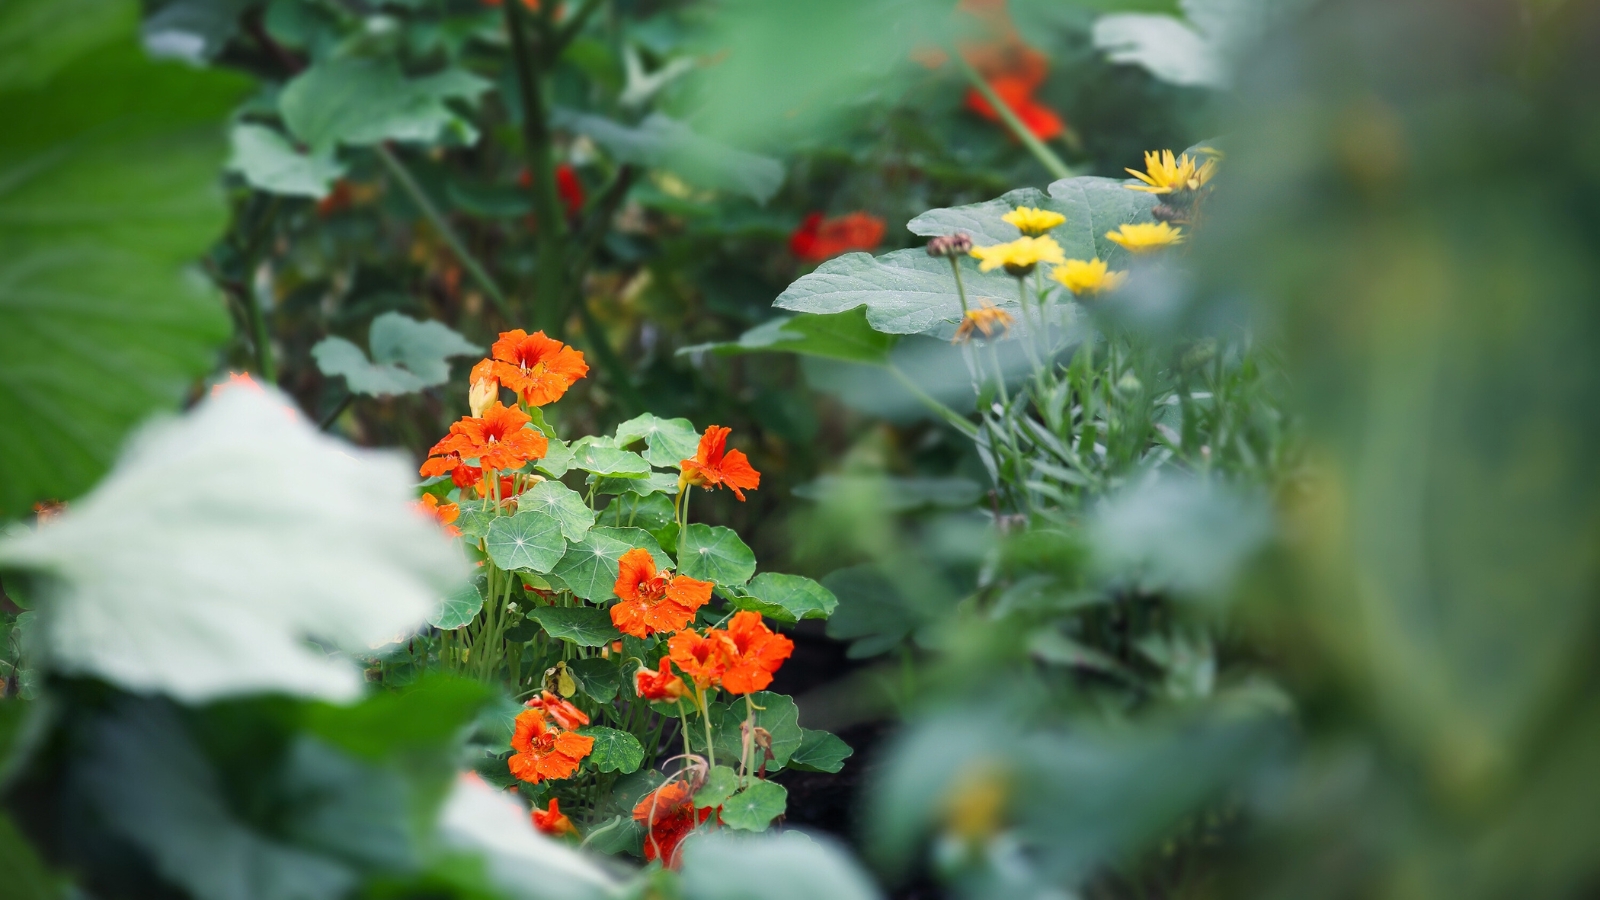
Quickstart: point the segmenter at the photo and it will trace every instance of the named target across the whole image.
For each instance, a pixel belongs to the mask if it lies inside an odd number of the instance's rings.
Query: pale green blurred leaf
[[[242,123],[234,127],[230,136],[232,152],[227,169],[239,173],[251,186],[260,190],[290,196],[302,196],[318,199],[327,196],[333,181],[345,175],[346,167],[330,154],[318,156],[296,151],[285,138],[272,128],[256,124]]]

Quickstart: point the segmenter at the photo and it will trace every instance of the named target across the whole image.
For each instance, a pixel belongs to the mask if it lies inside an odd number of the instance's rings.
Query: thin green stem
[[[579,300],[575,305],[580,317],[590,349],[610,378],[612,388],[616,393],[626,413],[644,410],[646,403],[634,385],[626,366],[612,348],[606,335],[585,301]]]
[[[952,268],[953,275],[958,291],[958,295],[964,317],[969,311],[969,305],[960,269],[958,258],[952,256],[948,258]]]
[[[245,284],[244,299],[252,334],[258,373],[266,383],[275,384],[277,379],[274,359],[261,302],[250,285]]]
[[[521,103],[524,150],[534,193],[534,213],[538,234],[538,292],[534,321],[559,338],[562,329],[561,310],[565,295],[567,225],[556,184],[554,158],[543,89],[544,74],[560,53],[559,41],[553,42],[548,30],[547,12],[542,9],[540,21],[545,38],[541,59],[536,59],[527,34],[527,12],[519,2],[505,2],[503,6],[514,60]]]
[[[886,368],[897,381],[944,421],[970,439],[977,436],[977,426],[926,392],[895,365],[889,364]]]
[[[951,47],[949,54],[967,80],[998,114],[1001,120],[1046,169],[1056,178],[1061,179],[1073,177],[1073,171],[1035,136],[993,89],[959,52]]]
[[[469,252],[461,239],[406,166],[386,144],[378,144],[373,147],[374,152],[436,231],[471,277],[490,298],[499,312],[509,320],[514,318],[509,302],[501,289],[474,256]]]
[[[697,687],[699,708],[702,716],[707,748],[708,769],[715,766],[715,759],[711,725],[709,719],[709,712],[705,689]]]

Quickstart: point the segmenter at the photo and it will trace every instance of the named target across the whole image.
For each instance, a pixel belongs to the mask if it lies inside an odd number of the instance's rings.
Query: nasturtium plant
[[[694,489],[743,498],[761,479],[742,452],[728,446],[729,429],[643,414],[620,424],[612,434],[561,440],[545,411],[588,371],[583,354],[543,335],[503,333],[488,357],[472,367],[470,409],[429,452],[420,507],[482,561],[483,585],[449,595],[435,622],[432,650],[441,668],[500,686],[526,703],[512,721],[508,753],[480,761],[476,769],[496,784],[519,784],[535,805],[534,822],[552,836],[603,832],[602,847],[634,848],[648,859],[675,866],[682,837],[697,827],[762,831],[785,812],[786,790],[768,779],[805,747],[805,768],[836,772],[850,750],[830,734],[801,731],[795,701],[766,689],[794,648],[791,640],[767,624],[828,617],[838,601],[810,578],[756,572],[756,556],[734,530],[689,520]],[[630,818],[619,817],[603,799],[622,787],[617,778],[639,771],[665,775],[631,800]],[[707,778],[726,789],[717,815],[694,799],[707,796]],[[540,466],[552,448],[564,456],[559,465]]]

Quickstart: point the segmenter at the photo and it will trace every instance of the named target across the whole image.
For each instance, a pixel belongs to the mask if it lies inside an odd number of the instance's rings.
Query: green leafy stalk
[[[374,145],[374,152],[441,237],[473,279],[489,296],[501,314],[509,320],[514,318],[506,296],[483,267],[467,249],[460,238],[405,165],[386,144]]]
[[[961,54],[952,48],[948,53],[967,80],[999,115],[1002,121],[1018,139],[1056,179],[1073,178],[1073,171],[1063,162],[1021,122],[1014,112]]]
[[[534,215],[538,231],[538,293],[534,321],[549,332],[559,337],[561,332],[560,312],[564,293],[567,226],[557,190],[554,159],[543,94],[544,67],[551,65],[560,48],[546,44],[544,59],[535,60],[527,35],[527,12],[519,2],[503,3],[521,98],[525,152],[534,194]]]

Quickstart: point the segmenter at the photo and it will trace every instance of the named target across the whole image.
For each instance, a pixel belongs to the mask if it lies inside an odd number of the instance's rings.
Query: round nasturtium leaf
[[[725,527],[692,523],[684,530],[679,541],[680,574],[721,585],[743,585],[754,574],[756,563],[753,552],[734,531]]]
[[[524,509],[513,516],[497,518],[490,525],[485,538],[485,550],[497,566],[508,571],[519,570],[548,573],[564,555],[567,547],[560,520],[535,509]]]

